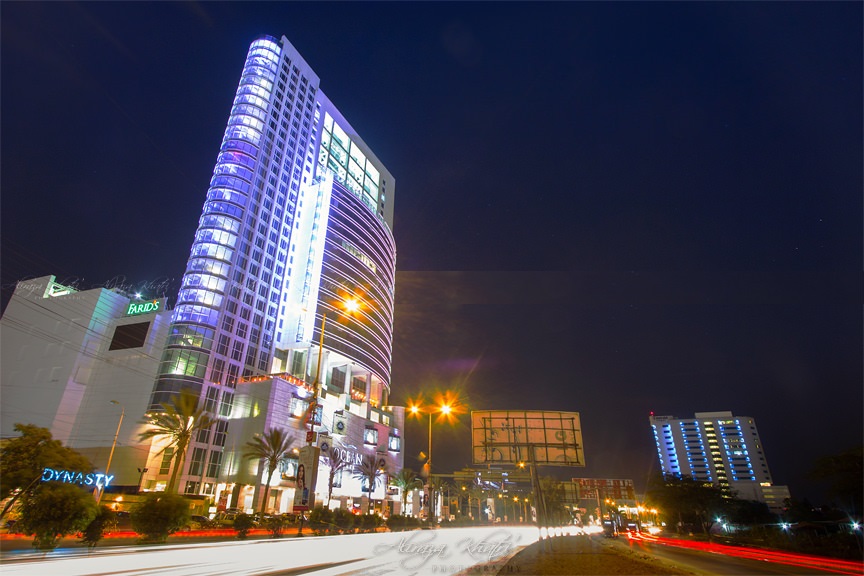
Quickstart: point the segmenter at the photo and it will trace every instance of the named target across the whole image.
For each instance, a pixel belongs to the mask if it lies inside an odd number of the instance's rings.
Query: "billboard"
[[[472,458],[474,464],[508,464],[533,463],[541,465],[580,466],[585,465],[579,412],[508,410],[472,411]]]

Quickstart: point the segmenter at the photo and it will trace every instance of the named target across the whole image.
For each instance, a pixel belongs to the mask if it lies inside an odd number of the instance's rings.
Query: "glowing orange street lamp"
[[[440,414],[445,417],[449,418],[451,414],[455,414],[457,410],[455,406],[456,399],[442,401],[438,406],[424,410],[421,405],[412,403],[409,407],[411,414],[418,417],[423,412],[427,412],[429,416],[428,433],[428,447],[426,463],[424,464],[424,468],[426,479],[427,494],[430,494],[428,489],[431,478],[432,454],[432,420],[433,414]],[[432,511],[431,497],[428,498],[429,512],[429,518],[432,518]],[[449,394],[444,397],[449,397]]]

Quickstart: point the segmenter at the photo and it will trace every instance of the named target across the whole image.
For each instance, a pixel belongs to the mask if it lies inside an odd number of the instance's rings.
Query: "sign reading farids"
[[[164,303],[164,298],[144,302],[136,301],[130,302],[125,313],[126,316],[132,316],[155,312],[163,309]]]

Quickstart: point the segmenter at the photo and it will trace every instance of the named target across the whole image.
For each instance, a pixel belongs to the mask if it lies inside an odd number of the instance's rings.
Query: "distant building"
[[[50,429],[53,437],[87,455],[98,471],[104,471],[116,433],[117,441],[109,472],[114,475],[113,486],[137,487],[140,478],[137,468],[145,466],[150,448],[150,442],[139,443],[140,420],[147,407],[149,394],[167,336],[170,317],[163,299],[143,301],[119,291],[106,288],[80,290],[58,283],[53,275],[19,282],[0,321],[0,424],[3,438],[16,436],[15,423],[31,424]]]
[[[725,494],[747,500],[754,500],[766,503],[774,510],[782,509],[782,500],[789,497],[788,487],[774,485],[754,418],[747,416],[734,416],[730,411],[696,413],[693,418],[681,418],[673,416],[649,416],[657,449],[661,470],[664,475],[689,476],[699,481],[710,482],[720,487]]]

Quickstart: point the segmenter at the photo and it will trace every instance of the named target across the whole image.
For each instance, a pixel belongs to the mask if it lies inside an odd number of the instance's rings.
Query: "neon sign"
[[[131,316],[149,313],[158,311],[162,308],[163,298],[146,302],[130,302],[126,311],[126,316]]]
[[[107,488],[115,476],[98,473],[86,473],[64,470],[57,470],[49,468],[44,468],[41,479],[43,482],[52,481],[91,486],[103,487]]]

